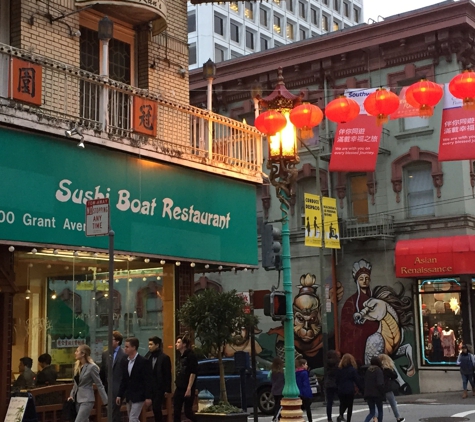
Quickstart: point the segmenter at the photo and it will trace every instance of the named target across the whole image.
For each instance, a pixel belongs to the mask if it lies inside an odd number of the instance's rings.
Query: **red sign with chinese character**
[[[382,126],[377,126],[375,116],[360,114],[357,118],[350,122],[342,124],[338,124],[335,140],[332,150],[329,168],[330,171],[350,172],[371,172],[375,171],[376,164],[382,130]]]
[[[406,92],[409,87],[403,87],[399,95],[399,99],[400,101],[398,109],[394,113],[390,115],[390,119],[393,120],[401,118],[415,117],[419,117],[420,115],[419,109],[410,105],[406,99]]]
[[[11,83],[9,86],[9,97],[16,100],[39,106],[42,104],[42,66],[40,65],[31,63],[17,58],[12,58],[11,75]]]
[[[450,109],[444,109],[442,113],[441,131],[440,136],[439,155],[438,157],[439,161],[451,161],[458,160],[475,159],[475,117],[473,111],[462,109],[464,108],[452,108]]]
[[[134,120],[133,128],[134,132],[139,133],[150,136],[156,136],[157,132],[157,103],[154,101],[140,97],[134,95],[133,106],[133,116],[134,114],[133,122]]]

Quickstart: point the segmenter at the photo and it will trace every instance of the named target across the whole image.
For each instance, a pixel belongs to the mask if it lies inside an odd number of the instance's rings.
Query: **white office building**
[[[347,27],[362,23],[363,15],[363,0],[269,0],[267,1],[238,1],[209,3],[193,5],[188,1],[188,19],[189,65],[190,70],[201,67],[210,57],[216,63],[248,54],[266,50],[290,43],[326,34],[328,32],[341,30]]]

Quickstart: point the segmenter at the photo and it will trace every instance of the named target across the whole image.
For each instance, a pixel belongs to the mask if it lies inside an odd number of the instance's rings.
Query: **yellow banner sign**
[[[320,197],[316,195],[304,193],[305,211],[305,245],[313,247],[322,247],[322,239],[321,235],[322,231],[321,217],[320,202]]]
[[[336,249],[340,249],[340,238],[338,222],[337,208],[336,199],[334,198],[323,197],[324,221],[325,235],[325,239],[324,243],[326,248]]]

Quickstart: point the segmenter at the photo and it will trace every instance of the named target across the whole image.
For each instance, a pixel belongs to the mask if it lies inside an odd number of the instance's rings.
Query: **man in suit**
[[[172,378],[171,367],[171,358],[162,351],[162,341],[159,337],[155,336],[150,338],[148,343],[149,353],[145,356],[152,362],[152,376],[153,380],[152,387],[152,406],[155,419],[156,422],[162,422],[162,404],[166,393],[171,393],[171,382]]]
[[[123,370],[121,383],[119,389],[116,400],[116,403],[119,407],[125,398],[129,418],[129,422],[139,422],[140,414],[143,406],[149,407],[151,405],[152,391],[152,370],[151,361],[143,357],[138,354],[139,341],[136,337],[126,338],[124,351],[128,358],[122,362],[122,366]]]
[[[113,355],[112,374],[112,378],[113,380],[111,393],[108,389],[108,378],[109,358],[110,354],[108,351],[104,351],[102,355],[102,361],[100,367],[100,376],[108,394],[112,394],[112,397],[117,397],[120,384],[121,384],[123,371],[122,362],[128,358],[121,347],[123,339],[122,334],[118,331],[113,331],[112,338]],[[121,420],[120,407],[113,400],[112,415],[113,422],[120,422]]]

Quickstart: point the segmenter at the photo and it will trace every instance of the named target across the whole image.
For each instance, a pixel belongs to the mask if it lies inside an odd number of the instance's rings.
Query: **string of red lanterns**
[[[443,89],[441,85],[425,79],[421,80],[409,86],[405,95],[406,102],[419,110],[419,116],[426,118],[431,117],[435,106],[439,103],[443,96]],[[399,98],[396,94],[385,88],[379,88],[367,97],[364,103],[365,111],[370,115],[376,117],[376,123],[380,125],[387,122],[391,114],[398,109],[400,102]],[[290,111],[290,120],[296,128],[300,129],[302,139],[308,139],[313,136],[312,128],[320,124],[323,118],[323,111],[318,107],[309,103],[298,106]],[[455,98],[462,99],[464,109],[475,110],[475,72],[467,70],[453,78],[449,84],[449,91]],[[325,115],[327,119],[336,123],[346,123],[356,118],[360,113],[360,108],[357,101],[342,95],[328,103],[325,109]],[[286,125],[286,118],[277,110],[269,110],[259,115],[255,121],[255,127],[265,135],[272,136],[283,129]]]

